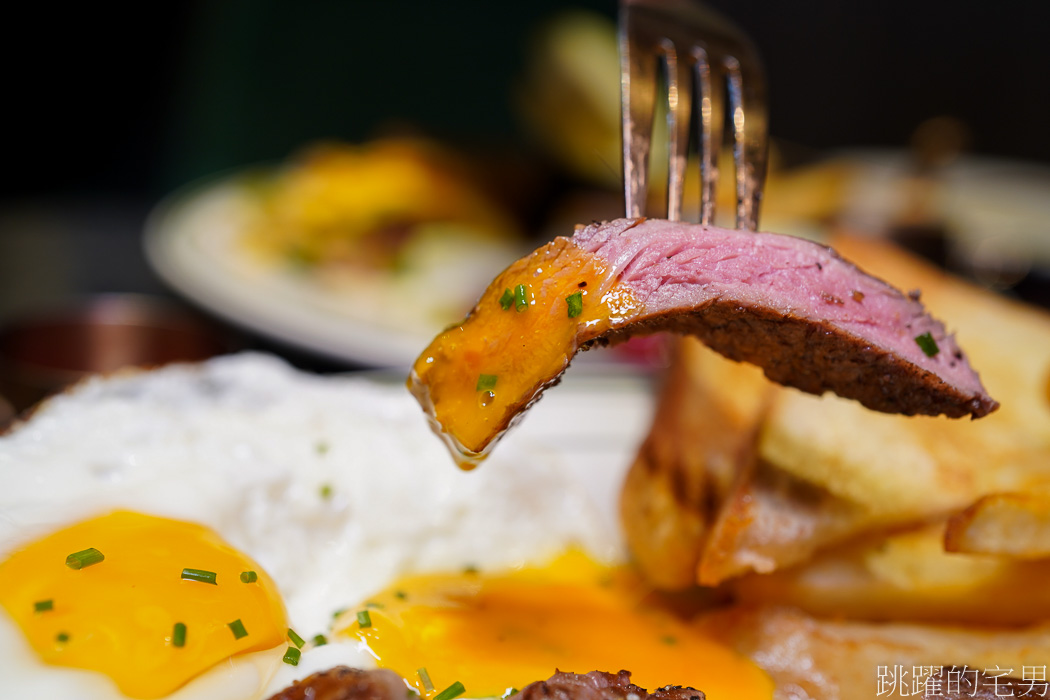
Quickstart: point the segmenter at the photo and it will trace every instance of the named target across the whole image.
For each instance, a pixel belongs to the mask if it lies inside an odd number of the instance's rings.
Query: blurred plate
[[[904,150],[857,150],[840,153],[831,160],[845,164],[853,172],[843,194],[841,217],[847,224],[864,231],[881,232],[892,226],[919,197],[931,216],[944,223],[956,255],[963,260],[977,260],[993,253],[1007,259],[1050,265],[1050,168],[1035,163],[968,156],[959,157],[938,171],[933,187],[920,191],[914,176],[914,155]]]
[[[147,221],[144,239],[146,258],[157,274],[174,289],[203,308],[235,324],[294,347],[333,359],[375,367],[402,367],[410,365],[441,328],[457,318],[421,320],[404,313],[404,302],[357,279],[353,290],[327,288],[309,275],[259,262],[242,250],[238,239],[253,211],[253,198],[244,184],[247,173],[207,181],[176,193],[158,205]],[[478,295],[500,265],[490,261],[477,272]],[[442,294],[442,285],[432,285],[431,294]],[[461,287],[476,280],[458,280]],[[502,265],[516,258],[513,253]]]

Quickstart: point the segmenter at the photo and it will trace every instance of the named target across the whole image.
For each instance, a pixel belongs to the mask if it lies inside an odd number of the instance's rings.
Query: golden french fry
[[[621,510],[627,541],[636,561],[649,580],[664,590],[675,590],[695,585],[699,558],[717,505],[725,498],[743,462],[751,458],[755,431],[772,386],[757,368],[724,359],[693,338],[683,338],[676,347],[676,360],[665,381],[665,388],[650,432],[627,475],[621,498]]]
[[[1050,492],[1033,493],[1002,493],[985,496],[968,508],[950,519],[945,534],[945,549],[950,552],[997,554],[1023,559],[1050,559]]]
[[[792,605],[817,615],[870,620],[900,620],[1010,625],[1025,624],[1050,619],[1050,588],[1044,584],[1050,577],[1050,560],[1037,561],[948,553],[943,550],[944,522],[881,538],[874,538],[863,544],[852,543],[822,554],[804,564],[765,575],[747,575],[728,584],[738,600],[749,603]]]
[[[770,675],[776,686],[774,700],[805,698],[812,700],[869,700],[876,698],[922,697],[924,678],[941,666],[967,666],[973,669],[1011,671],[1013,676],[1035,679],[1033,698],[1040,695],[1039,674],[1045,674],[1050,653],[1050,623],[1021,629],[921,625],[902,623],[873,623],[817,619],[795,609],[767,606],[752,608],[739,606],[707,615],[698,622],[706,631],[751,658]],[[905,692],[901,692],[901,681],[905,681]]]

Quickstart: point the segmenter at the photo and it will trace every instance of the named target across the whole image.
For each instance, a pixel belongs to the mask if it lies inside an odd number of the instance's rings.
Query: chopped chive
[[[102,562],[105,557],[100,551],[94,548],[89,548],[84,550],[68,555],[65,562],[67,567],[77,570]]]
[[[316,634],[312,639],[314,646],[322,646],[327,645],[328,641],[326,637],[322,634]]]
[[[333,494],[333,487],[329,484],[323,484],[320,489],[320,495],[322,499],[327,500],[331,498]]]
[[[53,610],[53,599],[48,599],[46,600],[36,601],[34,604],[34,611],[39,613]]]
[[[381,603],[373,601],[369,601],[365,603],[366,608],[379,609],[383,609],[386,607]]]
[[[366,628],[371,627],[372,622],[370,614],[368,610],[361,610],[356,613],[356,617],[360,628]]]
[[[453,700],[461,695],[466,691],[464,686],[461,682],[457,681],[451,685],[436,696],[433,700]]]
[[[282,659],[284,663],[294,666],[297,666],[301,657],[301,652],[299,648],[289,646]]]
[[[568,318],[575,318],[581,315],[583,309],[582,292],[578,291],[566,297],[568,309]]]
[[[666,635],[661,638],[661,642],[667,645],[673,645],[677,644],[677,640],[674,636],[670,635]]]
[[[248,633],[240,619],[237,619],[227,624],[227,625],[233,634],[235,639],[240,639],[248,635]]]
[[[518,693],[520,689],[513,687],[508,687],[505,691],[501,697],[501,700],[505,700]]]
[[[332,617],[333,619],[337,619],[339,617],[349,609],[347,608],[341,608],[334,611],[333,610]]]
[[[315,448],[316,452],[320,455],[325,455],[329,451],[329,447],[328,443],[323,441],[316,442]]]
[[[477,566],[473,564],[468,564],[463,567],[462,573],[466,575],[476,575],[480,572]]]
[[[408,596],[406,592],[402,590],[396,590],[394,593],[395,597],[399,599],[400,600],[406,600]]]
[[[257,581],[258,577],[257,573],[253,570],[248,570],[240,573],[239,577],[242,583],[253,583]]]
[[[305,645],[305,640],[296,633],[293,629],[289,628],[287,632],[288,637],[297,648],[301,649]]]
[[[68,642],[70,638],[68,634],[64,632],[61,632],[56,635],[56,641],[60,643],[64,643]]]
[[[939,347],[929,331],[916,337],[915,341],[927,357],[933,357],[939,353]]]
[[[181,579],[216,585],[217,585],[217,574],[211,571],[188,568],[183,568],[181,575]]]
[[[489,391],[495,387],[498,379],[498,375],[480,374],[476,386],[476,391]]]
[[[514,302],[514,296],[509,288],[506,288],[503,293],[499,300],[499,303],[502,309],[505,311],[510,309]]]
[[[174,647],[181,648],[185,646],[187,626],[183,623],[179,622],[174,624],[172,636],[172,643]]]
[[[425,667],[417,668],[417,673],[423,685],[425,691],[430,692],[434,690],[434,685]]]
[[[528,305],[526,284],[519,284],[515,287],[514,294],[516,311],[521,312],[525,310]]]

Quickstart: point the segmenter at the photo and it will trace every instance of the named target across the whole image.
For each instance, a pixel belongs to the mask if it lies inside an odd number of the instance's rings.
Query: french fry
[[[1050,656],[1050,625],[1043,624],[1022,629],[919,625],[904,623],[870,623],[816,618],[794,609],[771,606],[748,607],[739,606],[709,614],[698,622],[704,630],[751,658],[771,676],[776,686],[773,700],[869,700],[876,698],[922,697],[924,679],[942,666],[963,666],[1035,679],[1033,697],[1040,697],[1039,675],[1045,680]]]
[[[728,584],[738,600],[748,603],[796,606],[816,615],[866,620],[897,620],[994,625],[1021,625],[1050,619],[1050,588],[1044,583],[1050,579],[1050,560],[1035,561],[950,553],[943,551],[944,522],[862,543],[850,543],[820,555],[804,564],[765,575],[747,575]]]
[[[699,557],[715,514],[713,509],[724,500],[742,463],[752,458],[755,432],[772,387],[753,366],[729,362],[691,338],[682,340],[676,348],[677,359],[665,380],[665,388],[651,431],[628,472],[621,497],[621,514],[629,547],[645,576],[663,590],[676,590],[695,585]]]
[[[945,534],[945,549],[950,552],[996,554],[1022,559],[1050,559],[1050,492],[1032,493],[1000,493],[983,497],[974,504],[949,520]]]

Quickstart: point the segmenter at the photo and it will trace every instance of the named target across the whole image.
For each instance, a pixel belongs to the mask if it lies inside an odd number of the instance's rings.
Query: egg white
[[[652,405],[638,378],[574,380],[601,395],[562,389],[546,398],[483,466],[470,474],[457,470],[400,381],[308,375],[266,355],[244,354],[203,363],[92,380],[46,403],[30,420],[0,439],[0,558],[36,538],[77,521],[118,508],[204,523],[263,566],[279,585],[293,629],[306,638],[327,632],[333,611],[358,604],[402,574],[474,567],[496,570],[545,560],[575,543],[601,561],[620,561],[624,553],[613,505],[624,471],[648,423]],[[217,667],[170,696],[179,700],[260,698],[316,670],[342,664],[369,668],[375,661],[352,643],[330,637],[330,645],[306,649],[297,668],[279,662],[284,649],[247,656]],[[27,697],[123,698],[112,682],[95,673],[41,664],[12,621],[0,612],[0,675],[10,693]]]

